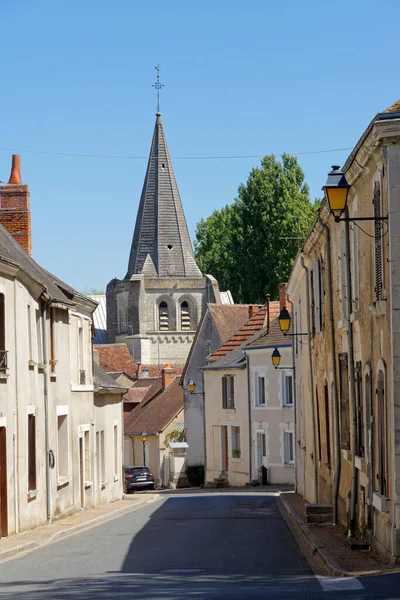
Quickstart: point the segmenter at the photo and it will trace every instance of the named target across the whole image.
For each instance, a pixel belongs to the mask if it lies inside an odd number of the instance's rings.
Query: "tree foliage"
[[[296,253],[307,235],[317,207],[310,200],[308,186],[305,182],[305,176],[295,157],[284,154],[281,162],[272,155],[263,158],[260,166],[251,170],[246,184],[239,185],[238,196],[233,203],[215,211],[210,217],[199,222],[196,229],[195,252],[199,266],[204,273],[212,274],[218,281],[221,289],[230,289],[235,302],[265,302],[266,293],[270,293],[273,299],[278,297],[279,283],[288,280]]]

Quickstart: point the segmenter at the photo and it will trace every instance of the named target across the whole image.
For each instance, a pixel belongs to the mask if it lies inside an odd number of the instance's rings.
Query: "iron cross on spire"
[[[161,112],[160,111],[160,100],[159,102],[160,92],[161,88],[165,85],[160,83],[160,70],[161,68],[159,63],[155,66],[155,68],[157,72],[157,79],[156,83],[151,86],[156,89],[157,93],[157,113]]]

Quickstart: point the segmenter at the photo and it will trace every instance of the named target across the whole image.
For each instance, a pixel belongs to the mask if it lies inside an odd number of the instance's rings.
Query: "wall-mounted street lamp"
[[[271,358],[273,365],[275,369],[280,369],[285,370],[294,369],[294,366],[280,367],[281,355],[278,349],[279,348],[275,348],[271,356]]]
[[[345,212],[347,205],[349,191],[351,186],[348,183],[344,174],[340,168],[340,166],[334,165],[331,172],[329,172],[327,181],[325,185],[322,189],[328,202],[329,208],[334,217],[336,222],[343,221],[387,221],[387,217],[356,217],[358,218],[340,217]]]
[[[195,391],[196,387],[196,385],[193,379],[190,379],[187,385],[187,389],[192,395]]]
[[[287,307],[283,307],[280,312],[278,319],[280,329],[284,336],[294,336],[309,335],[306,333],[288,333],[289,330],[291,325],[291,317],[289,311],[285,308]]]
[[[145,443],[147,439],[147,433],[144,429],[141,433],[142,446],[143,452],[143,466],[146,466],[145,447]]]

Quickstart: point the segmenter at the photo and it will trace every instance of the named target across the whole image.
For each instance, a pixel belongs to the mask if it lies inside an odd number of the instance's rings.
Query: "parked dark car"
[[[137,489],[155,489],[155,480],[153,474],[147,466],[143,466],[136,467],[124,467],[124,492],[128,493]]]

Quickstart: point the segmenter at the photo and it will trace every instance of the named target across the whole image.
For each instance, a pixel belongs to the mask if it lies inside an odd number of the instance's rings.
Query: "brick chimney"
[[[287,307],[287,283],[281,283],[279,286],[280,309],[284,308],[282,307]]]
[[[259,306],[257,305],[249,305],[248,310],[248,317],[249,319],[253,317],[258,311],[259,310]]]
[[[175,378],[174,371],[169,364],[166,364],[164,368],[162,370],[162,388],[164,391],[173,380]]]
[[[30,194],[28,186],[21,182],[20,155],[13,155],[11,172],[8,184],[0,185],[0,223],[14,238],[30,256],[32,252],[31,241],[31,219],[29,201]]]

